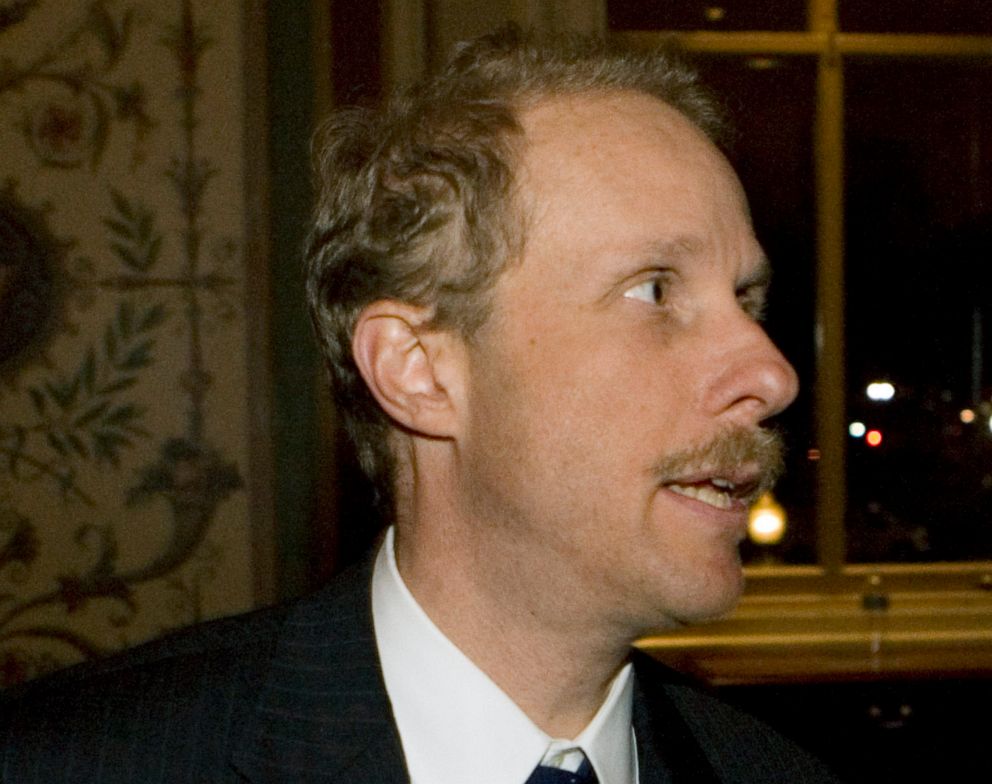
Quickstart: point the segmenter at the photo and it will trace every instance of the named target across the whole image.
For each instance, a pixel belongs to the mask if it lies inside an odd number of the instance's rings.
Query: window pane
[[[607,3],[608,25],[611,30],[767,30],[776,31],[805,29],[807,0],[766,0],[756,3],[745,0],[713,0],[709,2],[699,2],[695,0],[612,0]]]
[[[847,318],[849,419],[881,434],[877,447],[858,428],[848,441],[848,558],[853,561],[926,561],[992,558],[992,445],[988,350],[992,329],[992,182],[992,69],[978,62],[862,61],[847,65]],[[889,382],[893,387],[867,388],[871,382]]]
[[[779,418],[789,445],[787,474],[774,493],[789,515],[786,536],[780,544],[771,547],[745,546],[745,558],[753,562],[771,559],[788,563],[809,563],[815,560],[814,517],[816,463],[808,458],[815,442],[812,426],[813,373],[814,251],[812,140],[815,91],[815,62],[806,58],[764,58],[729,56],[697,60],[705,82],[718,92],[728,108],[735,133],[728,153],[747,190],[758,237],[771,261],[774,275],[767,319],[768,331],[800,373],[801,393],[795,405]]]
[[[882,2],[878,0],[839,0],[839,25],[842,30],[856,32],[933,33],[943,34],[992,34],[992,2],[985,0],[905,0]]]

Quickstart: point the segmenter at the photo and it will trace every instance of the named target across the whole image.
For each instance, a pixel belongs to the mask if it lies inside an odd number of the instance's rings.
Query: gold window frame
[[[808,30],[791,32],[631,31],[612,34],[632,46],[653,46],[674,35],[688,52],[763,56],[804,55],[817,57],[814,144],[817,258],[815,317],[818,350],[815,362],[816,437],[821,456],[817,476],[817,564],[806,566],[747,566],[748,589],[736,613],[712,625],[648,636],[640,645],[654,654],[717,683],[918,676],[934,673],[968,675],[992,672],[992,561],[921,564],[847,564],[845,558],[846,465],[844,290],[844,58],[850,56],[963,59],[992,57],[992,36],[848,33],[837,30],[837,0],[809,0]]]

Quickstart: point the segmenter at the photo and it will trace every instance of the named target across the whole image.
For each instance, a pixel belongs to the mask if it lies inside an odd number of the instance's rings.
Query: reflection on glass
[[[851,561],[948,561],[992,558],[992,436],[987,425],[992,411],[992,393],[986,348],[992,311],[992,101],[992,68],[979,62],[861,61],[846,65],[847,99],[845,118],[847,141],[846,259],[848,371],[848,419],[866,427],[848,440],[848,556]]]
[[[759,498],[750,511],[748,523],[748,539],[756,545],[766,547],[779,544],[783,539],[787,529],[788,520],[787,515],[783,507],[777,503],[772,493],[767,492]]]
[[[877,0],[838,0],[839,24],[841,30],[855,32],[930,33],[935,34],[992,34],[992,2],[984,0],[890,0],[883,2]]]
[[[807,21],[807,0],[764,0],[760,4],[749,0],[610,0],[607,4],[608,25],[611,30],[765,30],[776,31],[805,29]]]
[[[757,234],[772,264],[774,275],[766,323],[769,333],[799,372],[801,388],[799,400],[779,419],[788,443],[787,474],[775,489],[775,498],[785,509],[789,524],[780,543],[759,547],[748,541],[744,547],[745,560],[756,562],[810,563],[814,561],[815,470],[819,454],[815,447],[812,424],[813,372],[814,253],[812,132],[814,112],[815,64],[811,59],[776,57],[755,66],[753,57],[706,57],[697,61],[705,82],[718,93],[726,105],[734,130],[728,153],[747,191]]]

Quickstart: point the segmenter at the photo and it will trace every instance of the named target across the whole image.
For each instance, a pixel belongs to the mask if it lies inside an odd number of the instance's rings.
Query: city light
[[[876,447],[880,445],[883,439],[881,431],[875,429],[867,431],[865,438],[867,444],[872,447]]]
[[[960,421],[963,423],[968,424],[972,423],[975,419],[975,412],[971,409],[963,409],[960,413]]]
[[[856,438],[860,438],[865,435],[867,429],[863,422],[855,421],[850,423],[848,430],[850,436]]]
[[[748,535],[752,542],[765,546],[777,544],[782,540],[786,529],[786,514],[784,509],[774,498],[770,491],[762,495],[751,509],[748,524]]]
[[[894,397],[895,391],[894,385],[886,381],[876,381],[867,385],[866,392],[868,398],[873,401],[884,402],[891,400]]]
[[[779,61],[775,58],[764,56],[752,56],[747,59],[746,63],[749,68],[760,71],[773,69],[778,66]]]

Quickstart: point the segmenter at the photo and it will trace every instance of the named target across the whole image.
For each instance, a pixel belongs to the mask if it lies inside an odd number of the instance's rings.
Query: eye
[[[763,285],[750,285],[739,288],[736,293],[737,299],[742,309],[746,313],[755,321],[761,322],[765,319],[766,311],[767,287]]]
[[[663,304],[667,288],[665,279],[660,274],[636,285],[625,291],[623,296],[626,298],[640,300],[656,306]]]

